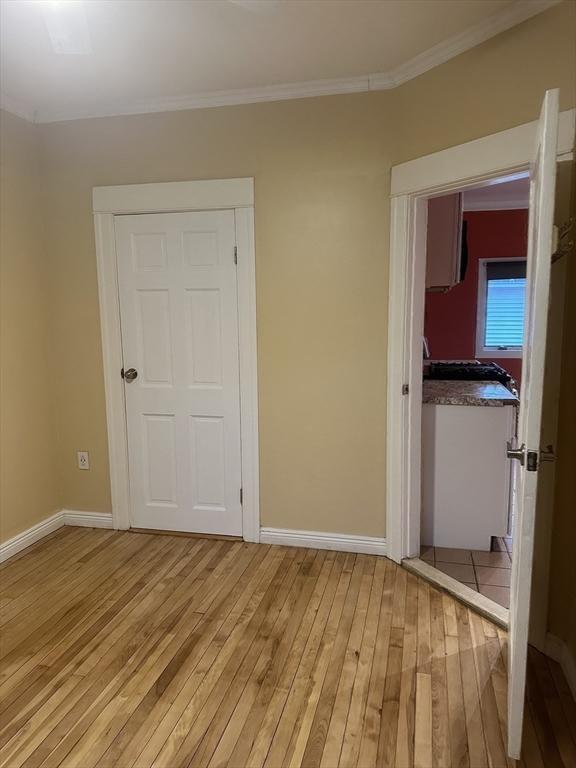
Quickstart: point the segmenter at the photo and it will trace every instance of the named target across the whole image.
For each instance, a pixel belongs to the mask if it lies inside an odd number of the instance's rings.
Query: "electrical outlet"
[[[89,455],[88,451],[77,451],[77,461],[78,469],[83,470],[90,470]]]

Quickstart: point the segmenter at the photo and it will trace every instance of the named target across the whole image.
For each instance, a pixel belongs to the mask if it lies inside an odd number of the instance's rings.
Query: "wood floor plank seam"
[[[20,689],[24,687],[21,682],[21,677],[33,662],[43,665],[53,666],[57,658],[67,651],[67,642],[79,635],[86,623],[90,627],[91,620],[98,621],[98,615],[112,610],[115,605],[117,609],[116,615],[111,615],[112,620],[120,623],[122,616],[118,611],[118,606],[123,607],[122,596],[127,586],[134,583],[138,592],[142,587],[141,577],[143,569],[150,565],[157,551],[163,550],[153,542],[149,547],[140,549],[123,564],[130,569],[130,576],[123,579],[121,583],[116,581],[116,573],[121,574],[124,566],[120,566],[111,576],[95,588],[88,584],[89,596],[83,596],[70,613],[52,625],[52,631],[49,635],[39,632],[38,637],[34,636],[31,645],[25,642],[16,647],[3,661],[2,682],[0,692],[4,698],[16,680]],[[86,629],[86,633],[79,642],[82,654],[86,655],[91,649],[85,645],[86,639],[90,637],[90,629]],[[162,573],[162,567],[156,567],[155,576],[159,578]],[[18,655],[24,664],[18,664]]]
[[[270,557],[267,557],[251,582],[252,589],[247,592],[247,600],[239,600],[239,609],[231,613],[212,637],[207,645],[201,645],[200,656],[196,658],[191,668],[186,670],[185,678],[174,681],[175,692],[161,721],[152,724],[152,731],[139,754],[135,756],[132,764],[152,762],[163,747],[169,735],[177,725],[196,692],[209,676],[213,678],[220,672],[222,667],[233,652],[253,616],[258,610],[271,584],[276,585],[279,571],[283,572],[286,566],[285,553],[270,551]],[[214,671],[214,664],[219,664],[220,668]]]
[[[345,734],[347,719],[351,704],[353,688],[357,673],[360,653],[365,630],[370,596],[374,578],[375,560],[368,560],[364,566],[358,599],[357,599],[336,691],[335,697],[326,735],[326,739],[320,763],[321,768],[328,768],[332,765],[339,763]]]
[[[213,615],[209,612],[203,615],[199,623],[189,635],[181,655],[176,655],[164,669],[160,670],[159,675],[150,687],[134,712],[123,726],[122,731],[115,737],[106,754],[113,764],[120,761],[130,763],[130,752],[137,740],[139,734],[143,734],[148,719],[157,714],[157,719],[162,719],[163,711],[157,712],[158,706],[162,703],[165,709],[172,691],[174,683],[185,674],[195,656],[199,659],[203,641],[207,642],[216,632],[223,622],[227,619],[235,604],[235,598],[240,595],[245,576],[244,571],[238,578],[230,592],[217,604],[212,607]],[[258,565],[265,559],[265,551],[258,552],[255,547],[252,552],[247,553],[252,556],[249,562]],[[204,626],[205,632],[200,632]]]
[[[144,547],[143,543],[134,541],[126,534],[120,534],[119,539],[113,539],[109,549],[106,553],[104,562],[90,566],[85,571],[83,580],[77,587],[78,591],[63,590],[57,594],[58,598],[44,605],[42,613],[45,619],[41,627],[35,627],[28,622],[18,625],[13,628],[5,628],[2,634],[2,643],[1,658],[8,651],[12,650],[25,641],[33,632],[46,633],[61,619],[70,619],[70,605],[79,594],[82,586],[88,584],[93,588],[110,577],[106,569],[108,562],[113,569],[121,567],[122,555],[124,549],[133,554],[139,549]]]
[[[15,597],[19,595],[31,586],[36,586],[38,582],[38,570],[42,572],[44,581],[58,571],[61,561],[76,562],[85,545],[92,547],[97,544],[97,538],[91,535],[90,529],[66,527],[61,529],[53,534],[54,538],[49,540],[45,552],[40,545],[44,542],[38,542],[38,548],[14,564],[14,570],[6,568],[0,572],[0,594]],[[7,566],[11,563],[9,559],[1,565]],[[60,534],[61,530],[67,532],[67,536]],[[27,549],[19,554],[23,555]]]
[[[374,664],[374,657],[377,641],[377,630],[380,618],[386,566],[384,559],[378,559],[375,565],[365,625],[358,655],[358,673],[355,678],[351,693],[350,707],[347,713],[342,746],[339,763],[355,767],[359,756],[362,732],[362,725],[367,705],[370,680]]]
[[[133,765],[140,757],[140,753],[148,748],[148,742],[157,738],[156,734],[158,723],[163,723],[171,715],[179,698],[186,700],[186,692],[191,685],[193,689],[195,682],[204,675],[198,675],[198,670],[210,656],[211,650],[221,648],[231,632],[239,626],[245,607],[250,601],[254,591],[262,581],[264,575],[271,568],[278,567],[280,560],[276,554],[268,549],[261,557],[257,555],[257,567],[244,586],[242,577],[224,602],[222,609],[217,611],[213,617],[205,615],[195,631],[191,645],[191,653],[166,681],[162,691],[162,696],[156,696],[151,688],[148,694],[152,701],[133,739],[128,742],[118,755],[118,759],[127,765]],[[141,735],[141,742],[136,740]],[[173,723],[177,723],[178,715]]]
[[[292,680],[289,690],[276,692],[265,715],[263,728],[259,735],[260,740],[265,739],[270,742],[265,764],[266,768],[283,764],[284,757],[287,753],[297,723],[302,714],[305,697],[312,675],[313,666],[318,658],[322,644],[326,636],[325,630],[333,613],[333,609],[337,601],[338,589],[343,573],[346,557],[342,552],[336,555],[330,577],[330,583],[316,617],[310,634]],[[241,734],[230,756],[230,765],[247,763],[247,755]],[[275,710],[280,709],[274,733],[269,728],[266,736],[267,716],[273,719],[276,715]]]
[[[145,655],[147,651],[154,652],[166,632],[172,632],[174,625],[182,620],[182,614],[185,610],[185,606],[181,602],[171,603],[165,601],[165,605],[154,613],[154,620],[145,630],[142,621],[136,625],[135,631],[141,633],[138,647],[128,651],[128,656],[122,670],[117,670],[112,667],[112,675],[107,686],[98,697],[95,703],[100,702],[98,708],[92,707],[92,714],[87,713],[87,716],[93,718],[87,722],[89,726],[97,719],[113,697],[115,691],[119,693],[127,679],[126,669],[133,668],[133,675],[138,676],[142,666],[147,663]],[[196,550],[192,548],[188,562],[184,557],[177,567],[182,570],[195,561],[195,569],[187,576],[191,578],[200,573],[204,565],[208,566],[211,561],[218,557],[219,548],[206,547],[205,550],[200,549],[195,558],[193,554]],[[229,550],[226,556],[222,559],[222,563],[226,563],[226,557],[231,554],[233,550]],[[202,587],[203,579],[196,584],[197,589]],[[169,583],[174,577],[167,576],[164,580]],[[102,687],[101,678],[94,685]],[[81,731],[78,740],[84,738]],[[70,734],[65,736],[70,741]],[[160,601],[163,595],[158,595]]]
[[[1,584],[14,583],[24,575],[38,569],[47,563],[66,547],[73,546],[73,542],[85,536],[90,537],[92,530],[87,528],[64,526],[19,552],[10,558],[0,563],[0,580]]]
[[[225,706],[220,708],[217,714],[212,720],[202,739],[185,764],[191,768],[208,765],[230,717],[252,677],[261,690],[269,673],[272,669],[275,655],[282,661],[282,650],[293,634],[292,628],[298,625],[301,632],[303,613],[311,598],[314,588],[318,581],[327,554],[323,552],[305,556],[292,588],[268,636],[264,638],[265,642],[252,667],[255,673],[248,675],[243,682],[241,675],[245,662],[236,673],[232,684],[227,691]],[[258,763],[253,755],[250,764],[262,764],[263,759]],[[254,642],[246,655],[253,653]],[[246,665],[249,670],[251,665]]]
[[[296,673],[296,665],[308,644],[321,603],[328,588],[328,584],[336,562],[336,553],[328,552],[324,559],[319,576],[299,598],[298,604],[278,645],[277,658],[271,657],[265,673],[262,677],[256,680],[249,695],[253,702],[235,739],[231,736],[227,760],[234,754],[234,759],[238,764],[263,765],[268,755],[282,711],[272,707],[272,699],[274,692],[278,693],[277,702],[287,698],[289,687]],[[218,764],[223,758],[218,758],[218,752],[226,754],[225,737],[233,721],[232,715],[208,764]]]
[[[283,764],[291,766],[298,766],[302,764],[302,760],[314,719],[317,705],[327,671],[338,628],[348,593],[357,556],[351,553],[346,556],[338,584],[335,599],[330,612],[323,637],[313,662],[310,677],[304,691],[304,697],[303,706],[294,725]]]
[[[316,768],[320,765],[326,741],[330,721],[337,695],[337,691],[345,658],[346,651],[361,588],[364,570],[368,563],[367,556],[357,555],[346,598],[344,609],[341,615],[334,641],[327,671],[315,709],[311,730],[308,738],[302,760],[302,765],[308,768]]]
[[[68,649],[64,648],[64,652],[60,653],[56,658],[51,660],[51,672],[62,671],[64,665],[68,664],[67,670],[77,672],[90,656],[96,645],[98,653],[101,657],[106,649],[106,643],[99,642],[98,635],[94,636],[94,626],[76,641],[80,655],[79,659]],[[116,602],[114,609],[120,607],[120,611],[125,610],[124,619],[128,618],[139,603],[134,600],[142,589],[142,581],[136,581],[133,589],[127,593],[128,598],[134,598],[133,600]],[[104,614],[97,629],[104,631],[108,628],[108,636],[106,640],[109,644],[115,633],[110,631],[114,625],[106,622],[107,615],[115,621],[113,610]],[[162,568],[156,568],[155,578],[161,578],[163,573]],[[71,660],[65,653],[71,654]],[[44,659],[43,664],[51,659]],[[126,626],[121,631],[126,632]],[[145,567],[146,561],[141,564]],[[88,643],[85,642],[88,635]],[[139,579],[141,574],[137,574]],[[57,664],[60,659],[61,664]]]
[[[90,651],[90,644],[97,641],[97,633],[109,625],[108,618],[113,624],[121,622],[132,591],[139,592],[142,587],[142,576],[145,569],[151,565],[157,552],[163,551],[155,542],[148,547],[138,550],[134,556],[129,558],[111,577],[82,597],[74,608],[71,622],[69,615],[53,626],[54,633],[50,635],[42,634],[31,643],[25,643],[16,648],[3,662],[5,669],[0,691],[4,695],[16,686],[22,689],[22,678],[29,673],[34,664],[53,666],[58,663],[58,659],[67,653],[72,656],[71,644],[77,641],[80,654],[87,655]],[[155,576],[160,577],[163,568],[156,566]],[[18,665],[18,653],[24,663]]]
[[[210,669],[185,707],[177,727],[171,731],[151,764],[154,768],[160,764],[168,764],[176,766],[184,765],[188,749],[196,736],[194,726],[212,692],[215,688],[223,695],[245,658],[255,639],[263,636],[279,613],[297,574],[303,554],[300,550],[286,553],[273,579],[263,593],[252,616],[246,625],[244,634],[228,644],[228,654],[225,650],[227,645],[223,646]],[[217,697],[216,705],[222,700]]]
[[[84,575],[86,571],[86,565],[89,561],[81,557],[77,559],[69,560],[64,566],[60,565],[53,569],[53,574],[44,580],[41,586],[33,584],[22,594],[13,598],[10,609],[4,612],[0,624],[0,630],[18,615],[24,611],[30,612],[35,610],[35,604],[41,602],[63,586],[69,591],[76,582],[81,583],[84,579]],[[81,551],[86,555],[94,555],[102,548],[108,547],[109,541],[114,535],[112,531],[103,531],[102,539],[90,546],[88,541]]]
[[[72,660],[68,668],[56,669],[63,676],[67,670],[74,675],[79,664],[85,663],[85,656],[78,661]],[[102,673],[111,668],[113,676],[115,674],[116,668],[114,659],[110,659],[102,655],[102,649],[99,649],[100,657],[104,657]],[[67,712],[74,706],[75,698],[78,694],[77,690],[73,696],[69,696],[66,702],[63,702],[60,709],[64,708]],[[80,682],[79,685],[88,687],[91,682],[91,678],[82,674],[79,678]],[[131,631],[129,626],[127,627],[122,627],[122,635],[125,639],[128,635],[127,641],[129,644]],[[106,675],[101,674],[98,678],[97,685],[102,686],[107,679]],[[35,717],[41,718],[47,714],[40,709]],[[159,568],[159,576],[162,576],[163,571]],[[53,719],[55,713],[48,713]],[[124,658],[122,655],[121,660],[123,666]],[[92,701],[88,696],[85,701]],[[54,688],[58,688],[57,682]],[[139,604],[135,604],[135,608]]]

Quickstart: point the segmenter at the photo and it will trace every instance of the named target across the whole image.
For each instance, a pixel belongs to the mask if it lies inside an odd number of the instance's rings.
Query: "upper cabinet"
[[[462,257],[462,194],[458,193],[441,197],[431,198],[428,203],[427,248],[426,271],[426,290],[445,291],[461,281]]]

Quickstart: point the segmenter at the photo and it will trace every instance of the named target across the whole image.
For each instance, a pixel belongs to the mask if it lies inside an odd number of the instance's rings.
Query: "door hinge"
[[[243,502],[243,490],[244,489],[240,488],[240,503],[242,506]]]
[[[409,385],[407,384],[403,384],[402,387],[402,395],[408,395],[409,393]]]
[[[124,368],[121,368],[121,370],[120,374],[122,379],[126,378],[125,377],[125,373]]]
[[[237,246],[234,246],[234,263],[237,264],[238,262],[238,251]]]

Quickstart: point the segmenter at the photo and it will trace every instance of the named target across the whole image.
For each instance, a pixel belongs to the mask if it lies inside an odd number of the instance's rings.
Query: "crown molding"
[[[363,92],[369,91],[369,76],[360,76],[352,78],[310,81],[244,89],[224,90],[193,94],[177,98],[156,99],[110,103],[86,110],[39,110],[36,122],[47,123],[70,120],[178,111],[297,99],[321,96]]]
[[[37,109],[10,99],[2,99],[2,108],[32,122],[49,123],[70,120],[188,110],[268,102],[393,89],[415,78],[516,25],[560,3],[563,0],[516,0],[513,4],[461,33],[443,41],[388,72],[368,74],[355,77],[339,79],[324,79],[242,89],[224,90],[191,94],[176,98],[162,98],[139,101],[130,101],[102,103],[90,109]]]
[[[0,109],[10,113],[11,114],[26,120],[29,122],[36,122],[36,116],[35,111],[33,108],[26,104],[10,97],[3,93],[0,93]]]
[[[383,90],[397,87],[410,80],[415,78],[499,34],[558,4],[562,0],[517,0],[513,4],[462,32],[445,40],[386,73],[369,75],[371,90]]]

